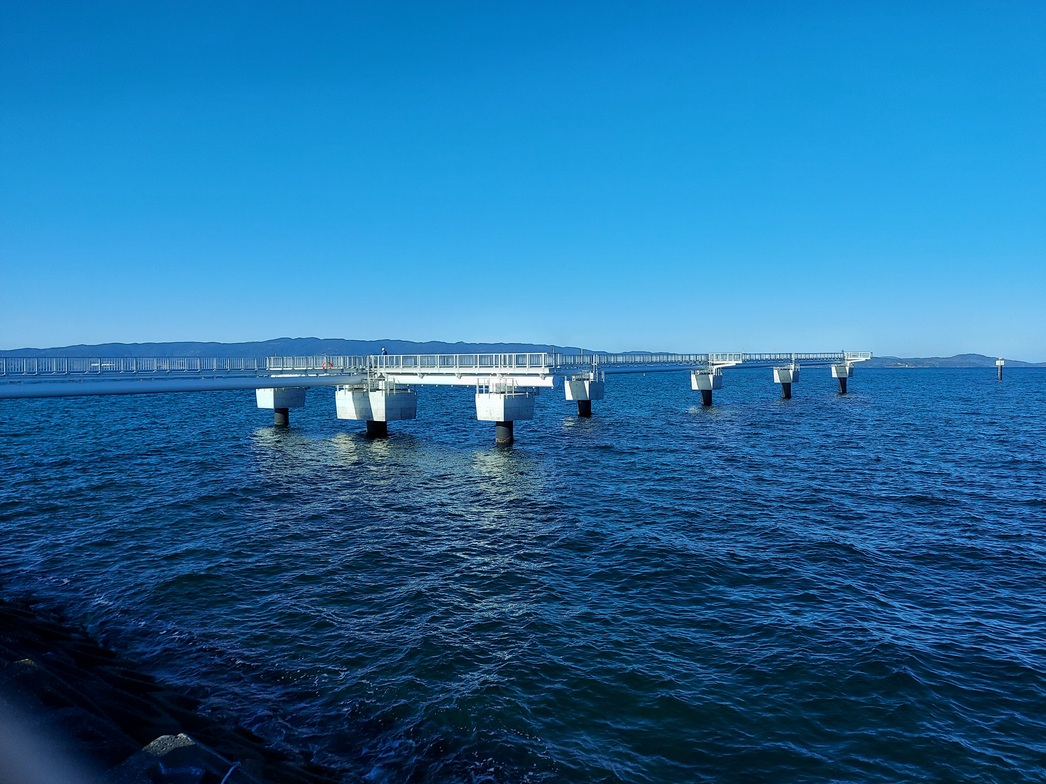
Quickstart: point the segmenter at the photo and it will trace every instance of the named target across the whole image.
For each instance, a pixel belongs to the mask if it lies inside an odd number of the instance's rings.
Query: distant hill
[[[271,356],[350,356],[379,354],[384,346],[389,354],[482,353],[535,353],[555,351],[559,353],[578,353],[581,349],[573,347],[519,343],[450,343],[434,341],[420,342],[397,340],[361,340],[302,338],[279,338],[265,341],[236,343],[200,342],[115,343],[45,348],[26,348],[0,351],[0,357],[199,357],[240,357],[260,359]]]
[[[960,354],[949,357],[930,357],[926,358],[910,357],[905,358],[889,356],[875,357],[869,361],[861,364],[862,367],[895,368],[966,368],[995,367],[997,357],[991,357],[979,354]],[[1004,358],[1006,367],[1046,367],[1046,363],[1031,363],[1012,359]]]

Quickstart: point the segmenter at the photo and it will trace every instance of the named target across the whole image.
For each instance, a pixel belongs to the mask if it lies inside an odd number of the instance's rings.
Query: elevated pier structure
[[[772,368],[774,382],[780,385],[782,398],[790,399],[802,366],[828,366],[843,395],[855,364],[872,358],[871,352],[831,352],[823,353],[590,354],[526,353],[490,354],[421,354],[327,357],[271,357],[265,360],[226,358],[32,358],[0,359],[0,399],[255,389],[258,408],[273,410],[274,426],[287,427],[291,409],[304,407],[307,388],[334,385],[337,418],[366,422],[368,436],[386,436],[389,422],[416,419],[419,386],[437,385],[474,387],[477,420],[494,422],[496,443],[509,445],[514,439],[514,422],[534,417],[536,397],[541,388],[552,389],[561,379],[566,400],[576,403],[578,417],[592,417],[592,402],[605,399],[606,377],[613,374],[690,371],[692,389],[701,393],[702,405],[712,406],[712,392],[724,388],[724,370],[741,365]]]

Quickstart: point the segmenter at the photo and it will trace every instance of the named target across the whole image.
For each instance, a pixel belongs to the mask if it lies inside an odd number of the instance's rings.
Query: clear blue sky
[[[255,340],[284,336],[538,342],[621,350],[873,350],[880,354],[927,355],[970,351],[1046,361],[1046,2],[956,2],[407,3],[54,2],[2,0],[0,24],[0,348],[162,340]]]

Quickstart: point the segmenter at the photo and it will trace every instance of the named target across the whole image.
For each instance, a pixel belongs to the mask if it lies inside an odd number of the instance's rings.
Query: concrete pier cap
[[[781,366],[773,368],[774,383],[780,384],[782,392],[782,399],[791,399],[791,388],[793,383],[798,383],[800,367],[794,364],[789,366]]]
[[[854,365],[851,361],[831,366],[832,377],[838,379],[839,394],[847,394],[847,379],[852,377]]]
[[[531,420],[534,416],[537,391],[518,387],[510,382],[499,381],[478,386],[475,398],[478,421],[493,421],[496,426],[496,444],[511,444],[514,440],[514,420]]]
[[[393,383],[379,378],[370,382],[357,385],[346,385],[337,387],[335,391],[336,415],[338,419],[367,421],[367,436],[378,437],[388,435],[387,422],[392,421],[414,420],[417,416],[417,393],[410,387]]]
[[[700,370],[691,370],[691,384],[692,390],[710,391],[715,390],[722,389],[723,385],[723,379],[722,370],[718,368]]]
[[[578,416],[583,417],[590,417],[592,413],[592,400],[603,400],[605,393],[605,381],[601,379],[597,380],[594,373],[587,373],[566,378],[564,382],[565,400],[577,402]]]
[[[476,400],[477,420],[482,421],[503,422],[521,420],[531,420],[534,416],[536,396],[533,392],[525,390],[476,392]]]
[[[257,407],[261,409],[271,409],[274,413],[274,426],[285,427],[289,425],[289,408],[304,408],[307,388],[303,387],[293,387],[291,388],[260,388],[256,390],[256,399]]]
[[[712,367],[703,369],[695,369],[691,371],[691,386],[693,390],[701,392],[702,406],[711,406],[713,390],[723,389],[723,380],[722,369],[718,367]]]

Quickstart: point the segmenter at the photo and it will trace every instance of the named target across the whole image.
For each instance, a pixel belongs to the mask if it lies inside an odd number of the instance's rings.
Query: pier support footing
[[[592,417],[592,401],[604,399],[605,382],[600,380],[597,372],[593,371],[586,373],[582,373],[565,379],[564,385],[566,401],[576,401],[578,417],[587,418]]]
[[[496,444],[503,445],[508,445],[513,443],[514,439],[514,432],[513,434],[514,425],[514,421],[497,421],[495,427],[495,438]]]
[[[853,363],[848,361],[832,366],[832,376],[838,380],[839,394],[844,396],[847,392],[847,380],[853,373]]]
[[[700,391],[702,406],[708,407],[712,405],[713,391],[723,387],[723,376],[721,368],[715,366],[702,369],[695,369],[691,371],[691,389]]]
[[[383,379],[369,379],[366,384],[338,386],[335,392],[336,411],[338,419],[343,419],[366,422],[366,434],[368,438],[379,438],[388,436],[388,422],[416,419],[417,410],[417,393],[408,386],[395,384]]]
[[[273,410],[273,423],[275,427],[289,427],[289,408],[302,408],[305,404],[306,388],[300,387],[298,388],[260,388],[256,390],[256,399],[258,408]]]
[[[781,386],[781,393],[782,399],[791,399],[792,395],[792,384],[799,382],[799,366],[793,362],[790,366],[775,367],[773,370],[774,382]]]
[[[489,391],[476,391],[477,420],[495,422],[495,437],[497,445],[508,445],[514,442],[514,421],[534,419],[535,392],[522,390],[512,386],[511,387]]]

